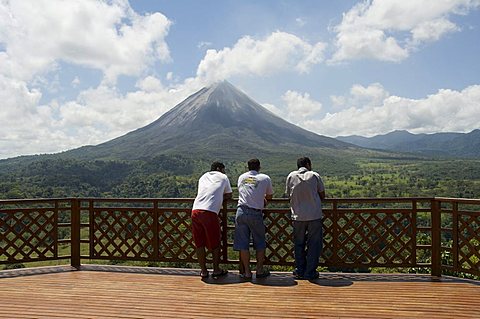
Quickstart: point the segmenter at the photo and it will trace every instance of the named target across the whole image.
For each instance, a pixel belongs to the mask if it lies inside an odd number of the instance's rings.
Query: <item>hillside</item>
[[[442,157],[467,158],[480,158],[480,130],[477,129],[469,133],[446,133],[424,134],[413,134],[407,131],[395,131],[382,135],[373,136],[369,138],[355,135],[351,136],[342,136],[336,138],[339,140],[345,142],[354,144],[361,147],[399,152],[417,153],[425,156]]]

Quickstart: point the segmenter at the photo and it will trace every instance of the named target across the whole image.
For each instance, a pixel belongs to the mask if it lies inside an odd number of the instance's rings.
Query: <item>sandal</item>
[[[212,273],[212,277],[214,278],[223,277],[221,276],[226,276],[228,274],[228,270],[223,269],[219,272],[221,273]]]
[[[239,275],[241,279],[246,280],[250,280],[252,279],[252,275],[248,276],[246,276],[246,275],[242,273],[242,274]]]

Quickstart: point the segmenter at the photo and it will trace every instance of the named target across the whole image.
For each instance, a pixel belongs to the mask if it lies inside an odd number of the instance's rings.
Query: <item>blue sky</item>
[[[480,0],[328,1],[169,1],[165,0],[149,1],[38,0],[22,1],[0,0],[0,159],[22,155],[57,152],[89,144],[98,144],[150,123],[195,91],[215,81],[226,79],[273,112],[291,122],[322,135],[334,136],[355,134],[369,136],[404,129],[414,133],[467,132],[480,127]]]

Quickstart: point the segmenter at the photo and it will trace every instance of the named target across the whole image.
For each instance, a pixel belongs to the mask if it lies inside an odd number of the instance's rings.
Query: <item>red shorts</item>
[[[205,247],[209,250],[219,247],[221,239],[221,235],[219,218],[217,214],[213,212],[202,210],[192,210],[192,230],[194,242],[196,247],[199,248]]]

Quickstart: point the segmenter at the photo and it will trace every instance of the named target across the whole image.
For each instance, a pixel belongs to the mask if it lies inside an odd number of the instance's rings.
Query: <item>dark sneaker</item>
[[[294,278],[298,280],[303,280],[306,279],[302,276],[304,275],[299,274],[295,269],[292,274],[293,274]]]
[[[269,276],[270,276],[270,271],[268,269],[264,269],[262,273],[258,273],[256,274],[256,278],[265,278]]]
[[[305,279],[311,280],[315,280],[319,278],[319,272],[315,272],[315,274],[311,277]]]

